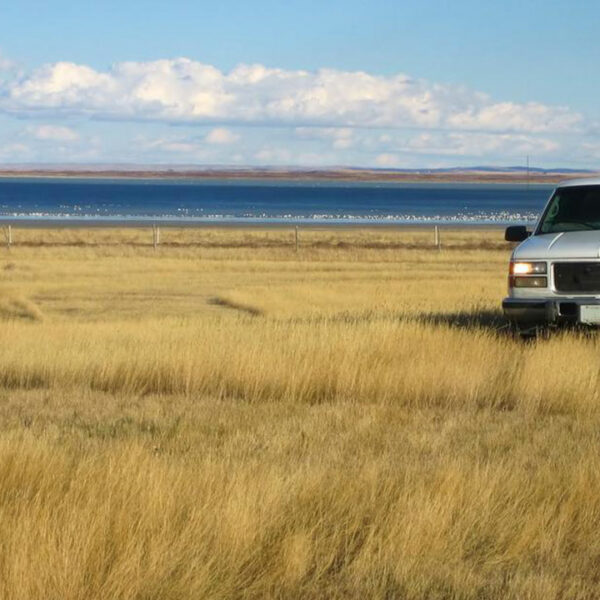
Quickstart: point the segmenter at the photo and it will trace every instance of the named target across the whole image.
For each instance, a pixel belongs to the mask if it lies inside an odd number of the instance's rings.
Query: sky
[[[399,0],[243,1],[107,1],[91,3],[57,0],[0,2],[0,163],[149,164],[174,165],[418,168],[484,165],[497,166],[524,165],[528,156],[532,166],[600,169],[600,79],[597,75],[600,62],[600,2],[578,0],[572,2],[513,0],[492,3],[468,0],[411,2]]]

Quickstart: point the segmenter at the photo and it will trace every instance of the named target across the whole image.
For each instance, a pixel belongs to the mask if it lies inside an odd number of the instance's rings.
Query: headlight
[[[510,275],[522,275],[547,274],[547,262],[511,262],[510,269]]]

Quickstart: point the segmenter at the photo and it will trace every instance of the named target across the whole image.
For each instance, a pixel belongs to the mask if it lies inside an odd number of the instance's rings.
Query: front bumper
[[[600,299],[585,297],[583,298],[529,299],[517,298],[505,298],[502,303],[503,312],[506,318],[520,329],[525,330],[546,325],[577,324],[581,322],[581,305],[600,305]]]

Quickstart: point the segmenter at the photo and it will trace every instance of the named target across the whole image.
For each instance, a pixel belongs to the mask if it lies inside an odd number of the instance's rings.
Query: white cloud
[[[484,94],[457,86],[437,84],[400,74],[386,77],[367,73],[322,69],[315,72],[274,69],[259,65],[240,65],[227,74],[212,66],[184,58],[169,60],[118,63],[106,72],[99,72],[87,66],[64,62],[47,65],[28,75],[6,83],[0,93],[0,109],[20,116],[43,115],[85,115],[98,119],[156,120],[173,123],[258,124],[351,128],[374,127],[465,130],[531,133],[580,131],[584,126],[583,117],[569,108],[535,103],[496,102]],[[340,150],[350,142],[336,139]]]
[[[451,114],[448,119],[448,125],[453,128],[489,131],[523,131],[533,133],[553,131],[573,131],[579,127],[582,119],[580,115],[564,107],[553,107],[537,103],[518,104],[510,102],[502,102],[476,108],[470,107],[465,110]]]
[[[40,125],[38,126],[26,128],[26,133],[37,140],[46,141],[69,142],[73,142],[79,140],[80,136],[76,131],[71,128],[65,126],[49,125]]]
[[[154,146],[168,152],[183,153],[187,154],[197,152],[199,148],[194,144],[185,142],[165,141],[161,143]]]
[[[42,163],[51,163],[97,161],[101,156],[101,149],[95,139],[86,139],[85,144],[67,144],[57,143],[52,146],[50,152],[48,145],[32,137],[25,141],[12,141],[4,145],[0,144],[0,163],[8,164],[17,162]]]
[[[496,155],[502,155],[512,157],[523,157],[528,154],[534,154],[538,156],[557,152],[561,145],[553,140],[537,136],[518,134],[501,133],[443,132],[425,132],[414,136],[400,143],[403,151],[407,152],[430,155],[469,156],[477,158],[483,158]]]
[[[400,159],[396,155],[388,153],[383,153],[375,156],[375,164],[380,167],[398,167],[400,163]]]
[[[185,138],[162,138],[148,139],[141,137],[135,140],[135,144],[138,152],[153,152],[181,154],[194,154],[200,150],[199,145],[192,140]]]
[[[205,136],[201,137],[196,135],[184,136],[175,136],[168,133],[162,137],[147,137],[143,135],[139,135],[118,150],[120,160],[128,162],[161,162],[177,164],[186,164],[190,163],[215,165],[240,164],[249,163],[244,152],[240,151],[247,148],[234,147],[236,152],[232,152],[231,145],[222,143],[212,144],[206,144]],[[256,152],[256,145],[252,150]]]
[[[9,80],[13,80],[17,77],[23,75],[20,73],[18,64],[14,61],[8,58],[0,52],[0,97],[2,94],[2,90]]]
[[[12,61],[4,56],[0,53],[0,71],[6,71],[13,70],[16,66],[16,64]]]
[[[334,149],[342,150],[352,147],[354,143],[354,131],[350,128],[327,128],[305,127],[297,127],[295,130],[295,135],[302,139],[315,140],[322,140],[330,142]]]
[[[215,128],[208,133],[205,138],[205,141],[210,144],[221,144],[225,145],[234,143],[239,140],[239,135],[235,134],[230,130],[225,128]]]
[[[0,55],[0,111],[3,115],[0,160],[83,161],[86,157],[104,161],[324,166],[339,165],[394,167],[488,164],[522,164],[528,154],[539,164],[591,167],[600,157],[600,126],[569,108],[536,102],[522,103],[498,100],[480,92],[455,85],[442,85],[401,75],[383,77],[367,73],[322,69],[315,72],[269,68],[262,65],[241,65],[228,72],[186,58],[147,62],[122,62],[102,71],[87,66],[66,62],[47,65],[25,74]],[[21,120],[30,118],[30,125],[24,129]]]
[[[0,145],[0,160],[4,162],[13,161],[27,157],[30,153],[30,148],[26,145],[22,143],[11,143],[4,145]]]
[[[260,164],[267,165],[289,165],[294,163],[293,154],[287,149],[271,147],[273,148],[264,148],[255,153],[254,157]]]

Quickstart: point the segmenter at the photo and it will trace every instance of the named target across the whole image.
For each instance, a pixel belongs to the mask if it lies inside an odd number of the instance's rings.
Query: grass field
[[[596,336],[569,331],[525,344],[508,333],[498,308],[505,291],[509,249],[499,230],[443,230],[443,250],[434,250],[431,229],[302,229],[297,253],[292,229],[163,229],[160,247],[154,252],[150,230],[16,230],[12,249],[0,249],[0,597],[9,599],[442,598],[592,598],[600,596],[600,345]]]

